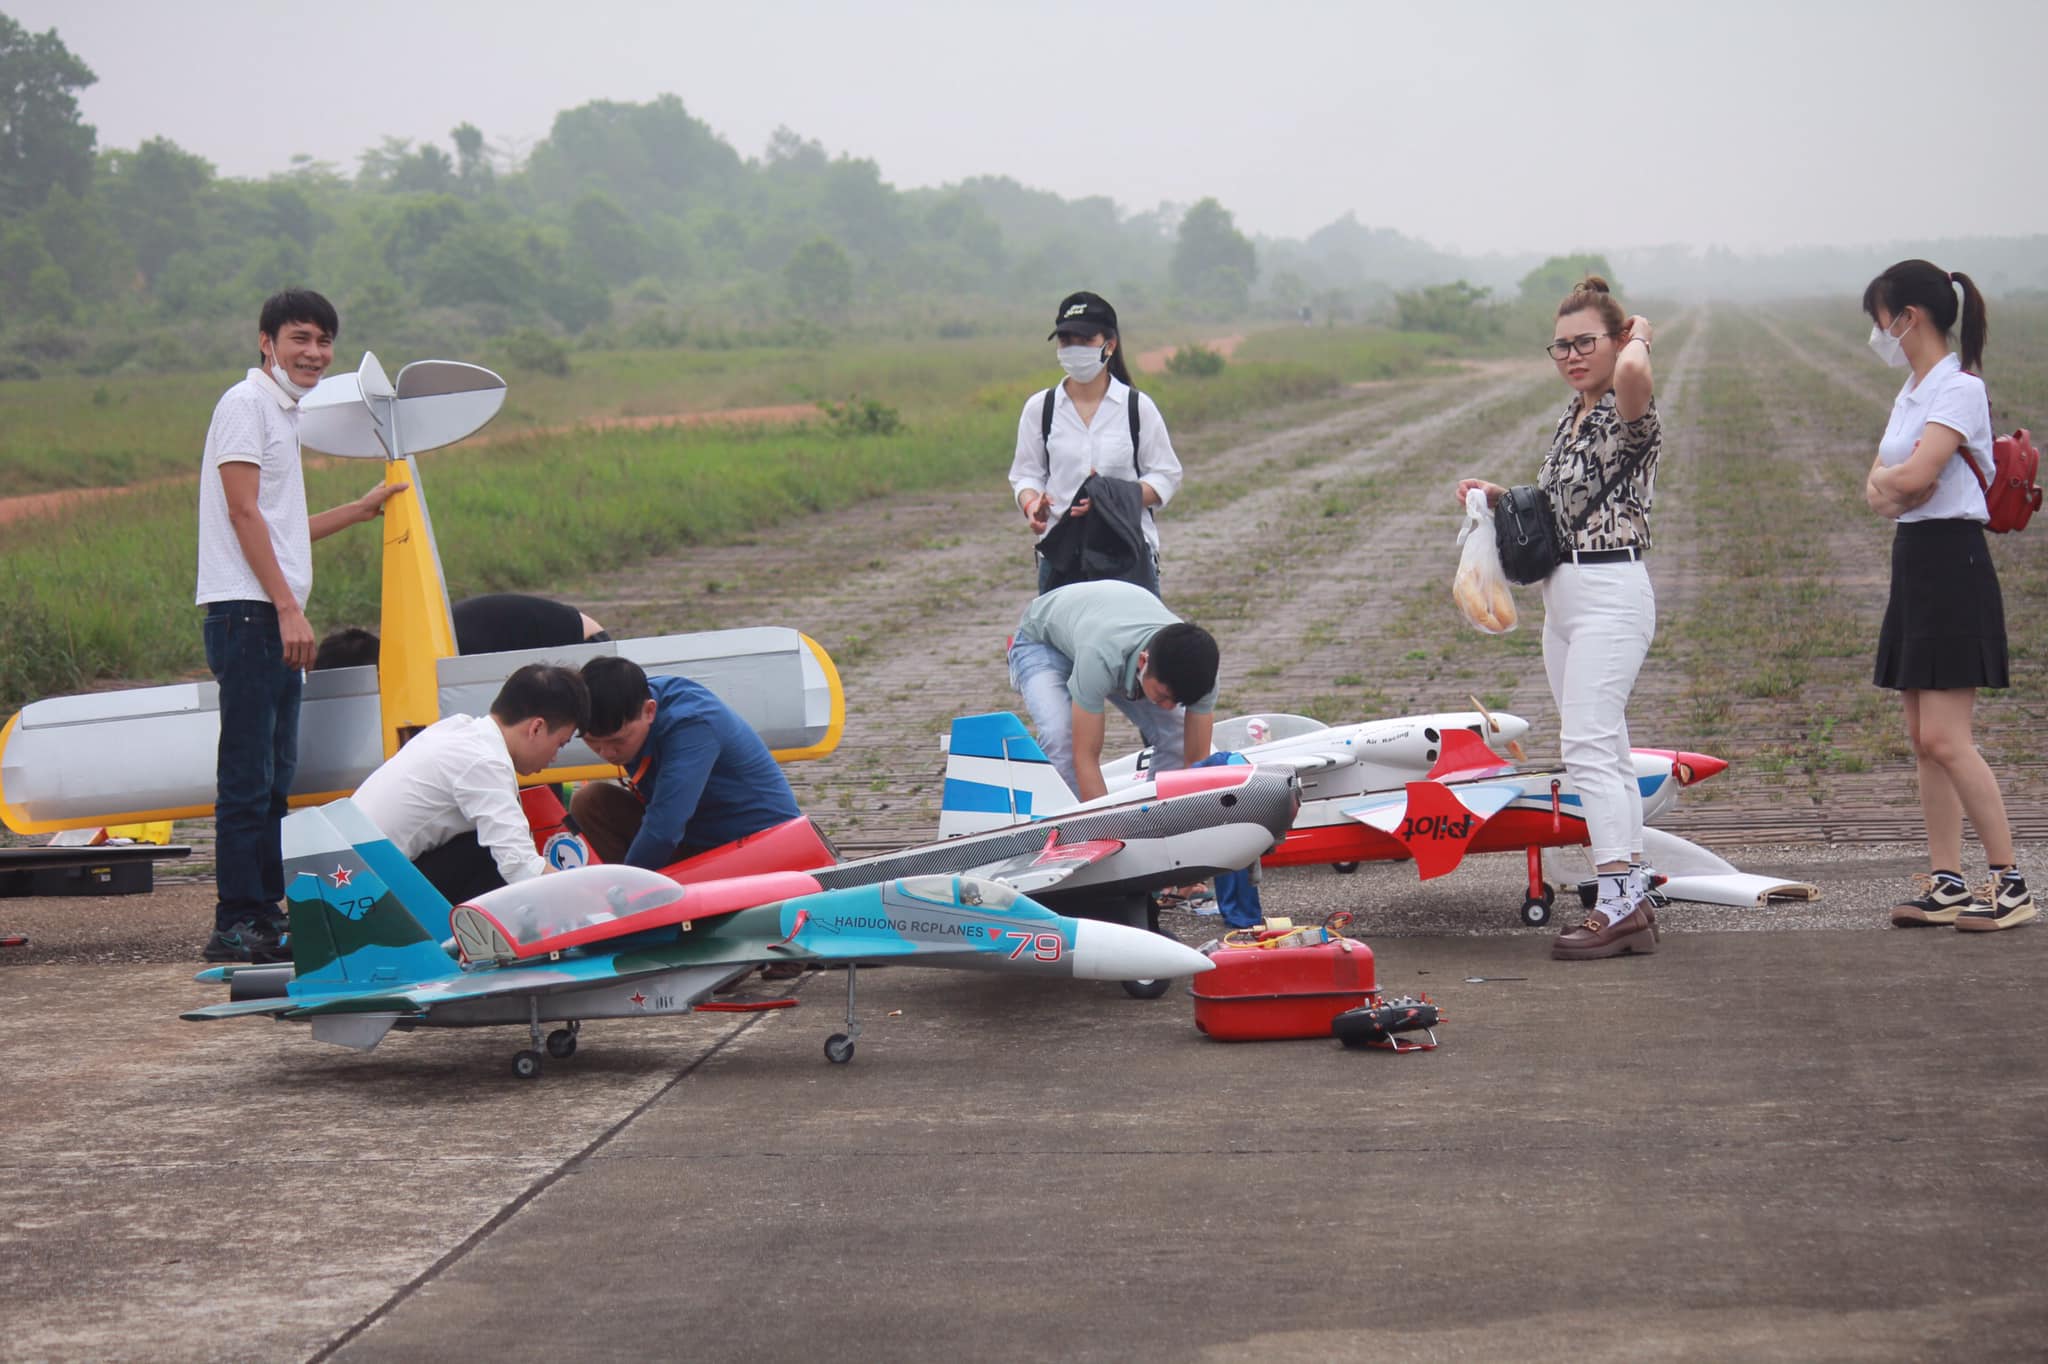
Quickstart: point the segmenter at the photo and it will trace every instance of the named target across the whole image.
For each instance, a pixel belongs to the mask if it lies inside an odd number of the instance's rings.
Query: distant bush
[[[1500,310],[1492,301],[1490,289],[1473,286],[1463,279],[1450,284],[1431,286],[1417,291],[1398,293],[1395,298],[1399,328],[1404,331],[1431,332],[1477,340],[1500,334],[1503,326]]]
[[[837,404],[827,401],[818,404],[827,416],[829,428],[837,434],[851,436],[885,436],[897,434],[903,428],[898,411],[872,399],[864,400],[850,397],[844,404]]]
[[[1190,344],[1179,347],[1167,360],[1167,372],[1180,376],[1198,378],[1214,376],[1222,372],[1226,364],[1226,359],[1220,352],[1197,344]]]
[[[566,378],[571,370],[569,350],[561,341],[535,328],[524,328],[504,336],[498,347],[508,363],[514,368]]]

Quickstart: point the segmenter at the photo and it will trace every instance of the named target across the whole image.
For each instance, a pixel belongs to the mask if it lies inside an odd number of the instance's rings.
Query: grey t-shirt
[[[1101,714],[1111,695],[1140,698],[1138,657],[1157,630],[1180,621],[1152,592],[1128,582],[1105,580],[1069,585],[1036,597],[1024,612],[1014,636],[1018,641],[1044,643],[1066,655],[1074,664],[1067,688],[1074,704],[1090,714]],[[1199,714],[1212,712],[1217,694],[1213,689],[1186,708]]]

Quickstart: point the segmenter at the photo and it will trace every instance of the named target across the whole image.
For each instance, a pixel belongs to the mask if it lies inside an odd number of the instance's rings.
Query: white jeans
[[[1562,562],[1542,585],[1545,614],[1543,652],[1548,682],[1560,715],[1560,740],[1564,765],[1583,802],[1595,865],[1623,861],[1642,849],[1642,805],[1625,713],[1632,688],[1655,631],[1656,602],[1646,567],[1639,561],[1585,565]]]

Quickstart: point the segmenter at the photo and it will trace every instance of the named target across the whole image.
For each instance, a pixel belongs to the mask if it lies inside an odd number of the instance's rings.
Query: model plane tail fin
[[[1447,874],[1462,861],[1467,847],[1484,823],[1523,794],[1522,783],[1509,781],[1446,784],[1433,780],[1407,782],[1403,790],[1372,795],[1343,809],[1344,815],[1390,835],[1412,855],[1422,880]]]
[[[939,829],[942,839],[985,831],[1035,819],[1075,804],[1074,796],[1030,733],[1014,713],[997,712],[956,718],[946,745],[948,754]]]
[[[293,991],[379,984],[399,985],[448,974],[454,963],[440,944],[448,938],[450,909],[446,900],[353,803],[345,799],[289,815],[284,822],[285,875],[294,969]]]

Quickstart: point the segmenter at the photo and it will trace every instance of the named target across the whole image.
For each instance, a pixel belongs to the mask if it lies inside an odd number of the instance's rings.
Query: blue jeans
[[[298,728],[303,680],[300,670],[286,666],[276,610],[267,600],[239,600],[209,603],[203,626],[206,659],[219,688],[220,735],[217,756],[216,836],[217,928],[226,929],[247,920],[274,925],[284,893],[280,830],[296,768]]]
[[[1041,749],[1071,791],[1077,786],[1074,768],[1072,724],[1072,700],[1067,685],[1074,667],[1071,658],[1046,643],[1016,640],[1009,651],[1010,680],[1025,702]],[[1154,749],[1154,770],[1173,770],[1182,766],[1186,714],[1180,706],[1168,711],[1145,700],[1113,695],[1107,698],[1137,727],[1145,743]]]
[[[1227,925],[1236,928],[1255,928],[1263,925],[1264,917],[1260,895],[1250,867],[1236,871],[1217,875],[1214,879],[1215,894],[1219,913]],[[1191,766],[1198,767],[1227,765],[1233,762],[1241,763],[1246,761],[1237,753],[1224,752],[1213,754]]]
[[[1147,553],[1147,572],[1131,580],[1150,591],[1156,596],[1160,595],[1158,558],[1156,553]],[[1039,555],[1036,559],[1037,571],[1037,591],[1041,596],[1050,589],[1052,575],[1050,561]]]

